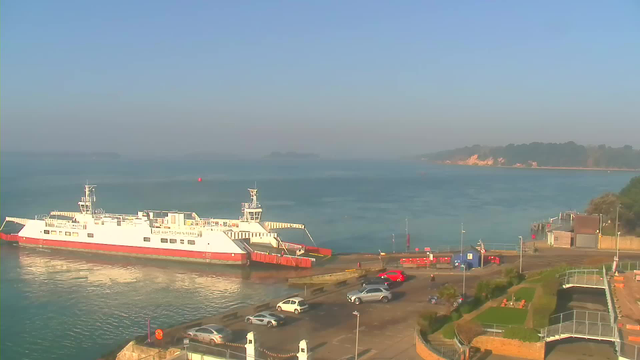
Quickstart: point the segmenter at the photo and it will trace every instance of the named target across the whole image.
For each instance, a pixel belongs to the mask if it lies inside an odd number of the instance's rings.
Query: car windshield
[[[216,326],[218,327],[210,327],[211,330],[215,331],[215,332],[220,334],[224,332],[224,328],[220,326]]]

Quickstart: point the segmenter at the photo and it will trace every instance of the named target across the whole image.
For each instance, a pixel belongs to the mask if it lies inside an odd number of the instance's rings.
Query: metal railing
[[[627,272],[636,270],[640,270],[640,261],[626,261],[624,262],[620,262],[618,265],[618,270],[627,271]]]
[[[575,286],[586,287],[605,288],[605,283],[603,270],[597,269],[575,269],[573,270],[569,270],[565,272],[558,275],[559,280],[560,280],[563,287],[564,288]]]
[[[432,353],[444,359],[451,360],[460,360],[462,354],[464,350],[458,349],[452,346],[435,346],[431,343],[423,338],[419,328],[416,328],[415,333],[416,331],[416,336],[422,344],[424,346]]]
[[[543,340],[550,341],[568,337],[579,337],[592,339],[618,341],[618,334],[617,327],[611,323],[611,315],[607,313],[590,311],[573,310],[550,317],[550,325],[541,331],[541,336]]]
[[[640,346],[626,342],[620,342],[619,347],[618,354],[619,358],[623,358],[631,360],[640,360]]]

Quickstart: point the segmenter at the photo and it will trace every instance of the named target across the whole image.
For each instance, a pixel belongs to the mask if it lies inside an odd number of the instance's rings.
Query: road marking
[[[338,337],[334,339],[332,343],[334,344],[338,344],[338,341],[343,338],[348,336],[352,336],[348,334],[347,335],[343,335]]]

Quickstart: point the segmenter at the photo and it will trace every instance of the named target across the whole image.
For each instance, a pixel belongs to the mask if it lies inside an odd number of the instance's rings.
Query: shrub
[[[452,311],[450,315],[451,319],[451,321],[458,321],[461,317],[462,319],[462,315],[459,310],[454,310],[456,311]]]
[[[425,335],[431,334],[437,331],[446,324],[451,321],[450,317],[446,315],[439,315],[433,311],[422,312],[418,318],[417,323],[420,328],[422,333],[427,334]]]
[[[473,298],[459,307],[460,311],[463,314],[467,314],[477,309],[483,302],[480,301],[475,298]]]
[[[488,300],[491,296],[492,289],[492,285],[491,281],[486,280],[482,280],[477,283],[474,297],[480,302],[484,302]]]
[[[451,301],[459,296],[457,290],[453,285],[447,284],[438,289],[438,295],[442,298],[447,301]]]
[[[481,335],[484,333],[484,329],[482,325],[476,321],[472,320],[465,323],[457,323],[456,331],[459,336],[466,344],[470,344],[476,337]]]
[[[455,338],[455,324],[453,323],[449,323],[443,327],[441,332],[443,337],[446,339],[450,339],[450,340]]]
[[[536,330],[528,328],[522,327],[508,327],[503,333],[503,338],[518,340],[524,342],[540,342],[540,337]]]

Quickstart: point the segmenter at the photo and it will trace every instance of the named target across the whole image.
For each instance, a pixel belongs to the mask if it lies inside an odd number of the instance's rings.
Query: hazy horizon
[[[124,156],[157,157],[195,152],[234,154],[241,158],[258,158],[275,151],[319,154],[323,158],[399,158],[478,144],[496,146],[516,143],[573,141],[581,145],[640,146],[640,81],[640,3],[634,1],[606,2],[593,1],[485,2],[292,2],[132,2],[14,1],[0,3],[1,71],[1,151],[41,151],[117,152]]]

